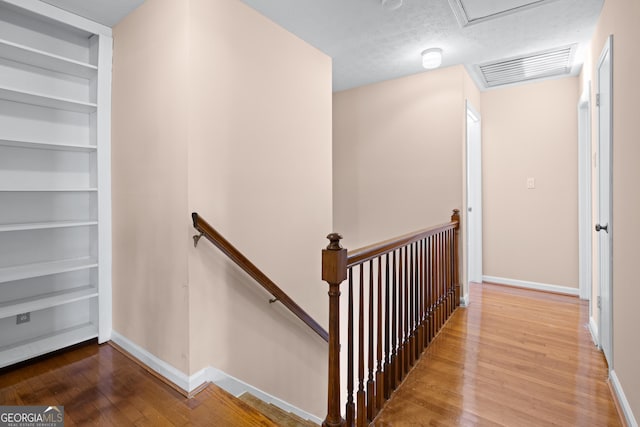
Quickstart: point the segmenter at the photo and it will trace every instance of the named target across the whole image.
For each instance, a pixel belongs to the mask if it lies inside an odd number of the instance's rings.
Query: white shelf
[[[46,69],[83,78],[93,78],[97,73],[97,66],[67,58],[5,40],[0,39],[0,56],[14,61]]]
[[[95,146],[79,144],[59,143],[28,141],[5,139],[0,139],[0,145],[2,146],[22,148],[66,151],[89,152],[95,152],[98,148]]]
[[[0,99],[1,99],[50,108],[85,113],[95,112],[97,109],[97,104],[62,98],[24,91],[22,91],[0,86]]]
[[[56,189],[34,188],[30,189],[26,188],[0,188],[0,192],[97,192],[97,188],[66,188]]]
[[[0,304],[0,318],[12,317],[21,313],[36,311],[91,298],[97,297],[98,293],[96,288],[91,286],[83,286],[85,287],[39,295],[36,297],[25,298],[6,302]]]
[[[31,230],[62,228],[79,227],[97,225],[98,221],[54,221],[50,222],[26,223],[4,224],[0,224],[0,232]]]
[[[0,283],[50,275],[61,273],[88,269],[98,266],[97,260],[88,258],[82,258],[48,262],[0,268]]]
[[[21,342],[16,344],[0,347],[0,367],[4,367],[24,360],[30,358],[38,356],[69,346],[97,337],[97,326],[90,323],[86,323],[73,328],[61,330],[54,334],[39,337]]]

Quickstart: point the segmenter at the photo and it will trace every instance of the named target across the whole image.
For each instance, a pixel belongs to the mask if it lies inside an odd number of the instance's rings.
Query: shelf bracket
[[[194,247],[197,247],[199,241],[202,237],[205,234],[201,232],[199,235],[194,235],[193,237],[194,243]]]
[[[276,297],[269,299],[269,303],[272,304],[280,300]]]

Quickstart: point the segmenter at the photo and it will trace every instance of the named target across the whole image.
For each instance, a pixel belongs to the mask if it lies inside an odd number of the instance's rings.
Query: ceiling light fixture
[[[442,49],[438,48],[432,48],[424,50],[421,54],[422,58],[422,64],[425,69],[434,69],[439,67],[442,63]]]
[[[403,4],[403,0],[381,0],[382,7],[387,10],[395,10],[400,8]]]

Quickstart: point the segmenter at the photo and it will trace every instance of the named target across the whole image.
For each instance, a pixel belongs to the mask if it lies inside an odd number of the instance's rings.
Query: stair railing
[[[327,342],[329,339],[328,332],[316,321],[307,313],[280,288],[245,256],[218,232],[206,221],[196,213],[192,213],[193,227],[201,233],[193,237],[195,247],[203,236],[218,248],[268,292],[274,297],[268,301],[272,303],[278,301],[282,304],[307,325],[322,338]]]
[[[331,241],[322,252],[322,279],[329,284],[329,341],[328,400],[327,415],[322,426],[365,426],[372,422],[383,406],[457,307],[460,299],[458,242],[459,238],[459,210],[454,210],[450,222],[352,251],[348,251],[340,246],[341,235],[333,233],[326,237]],[[340,398],[340,284],[348,279],[347,330],[347,382],[345,419],[341,417]],[[357,327],[354,341],[355,316],[357,316]],[[357,376],[354,362],[357,355]],[[354,382],[357,388],[354,401]]]

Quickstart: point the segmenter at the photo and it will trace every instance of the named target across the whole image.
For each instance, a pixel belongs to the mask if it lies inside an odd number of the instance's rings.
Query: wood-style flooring
[[[260,412],[214,385],[210,385],[194,397],[188,399],[149,373],[109,344],[98,345],[92,342],[41,360],[18,367],[0,371],[0,405],[63,405],[65,412],[65,426],[227,426],[235,427],[256,426],[278,426]]]
[[[469,307],[458,309],[375,420],[375,426],[622,426],[607,382],[607,366],[602,354],[594,345],[587,327],[588,304],[573,297],[487,284],[471,286],[471,303]]]
[[[607,383],[607,368],[602,354],[594,347],[587,329],[587,305],[576,298],[486,284],[471,286],[471,306],[457,310],[374,422],[378,426],[621,426]],[[153,376],[110,345],[91,343],[23,365],[0,370],[0,405],[64,405],[66,426],[271,426],[277,425],[243,402],[212,385],[191,399],[186,398]]]

